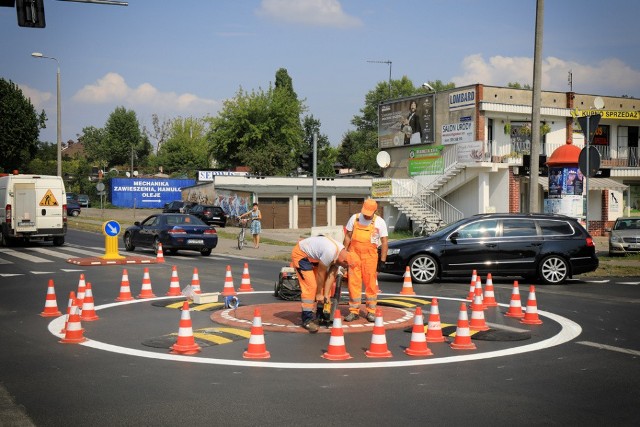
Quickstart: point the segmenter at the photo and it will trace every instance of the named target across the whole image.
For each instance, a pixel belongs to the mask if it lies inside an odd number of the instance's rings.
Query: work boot
[[[311,319],[303,323],[302,327],[307,330],[311,333],[317,333],[319,329],[319,326],[316,320]]]
[[[345,322],[350,322],[355,320],[359,318],[359,314],[358,313],[350,312],[344,319]]]
[[[370,312],[366,314],[366,320],[369,322],[375,322],[375,314]]]

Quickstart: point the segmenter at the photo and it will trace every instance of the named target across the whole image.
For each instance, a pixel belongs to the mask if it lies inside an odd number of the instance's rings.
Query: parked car
[[[165,213],[181,213],[181,210],[184,206],[184,202],[179,200],[169,202],[165,204],[162,212]]]
[[[185,202],[181,210],[181,213],[185,213],[186,214],[191,213],[191,209],[197,205],[197,203],[195,202]]]
[[[224,228],[226,225],[227,220],[227,216],[223,209],[219,206],[205,205],[196,205],[190,209],[189,214],[196,216],[208,224],[212,224]]]
[[[606,231],[610,231],[609,240],[609,256],[621,255],[625,255],[629,253],[640,253],[640,217],[621,217],[617,219],[612,228]]]
[[[538,279],[547,284],[560,284],[575,275],[596,270],[599,264],[593,239],[576,219],[560,215],[530,214],[480,214],[459,221],[439,230],[427,237],[404,239],[390,242],[386,263],[381,271],[394,274],[404,274],[408,265],[413,282],[424,284],[445,276],[471,276],[472,270],[476,270],[480,275],[490,273],[494,276],[522,276],[528,279]]]
[[[152,248],[156,254],[160,242],[164,251],[174,255],[178,250],[193,250],[198,251],[204,256],[209,256],[218,243],[218,238],[215,228],[206,224],[193,215],[173,213],[169,214],[163,213],[149,216],[141,222],[136,222],[125,230],[123,236],[124,246],[127,251],[133,251],[137,247]]]
[[[81,206],[75,200],[67,198],[66,207],[67,212],[67,216],[69,216],[76,217],[80,215],[81,211]]]
[[[76,200],[81,207],[84,207],[89,208],[90,206],[90,199],[88,195],[84,194],[81,194],[77,196]]]

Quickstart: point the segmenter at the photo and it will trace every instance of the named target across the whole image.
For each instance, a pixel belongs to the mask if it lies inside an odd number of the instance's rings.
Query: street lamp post
[[[57,82],[57,175],[62,177],[62,149],[61,126],[61,84],[60,67],[58,59],[48,56],[42,55],[44,54],[37,52],[32,53],[32,57],[37,58],[41,58],[54,60],[57,65],[56,84]]]

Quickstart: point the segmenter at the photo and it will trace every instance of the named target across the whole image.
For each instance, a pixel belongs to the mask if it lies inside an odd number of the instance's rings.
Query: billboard
[[[195,180],[191,179],[147,178],[113,178],[111,181],[111,202],[114,206],[130,208],[162,208],[164,204],[173,201],[182,199],[181,188],[195,185]]]
[[[434,129],[434,94],[429,94],[380,104],[378,111],[378,130],[379,148],[383,149],[393,147],[422,144],[431,144],[435,142]]]

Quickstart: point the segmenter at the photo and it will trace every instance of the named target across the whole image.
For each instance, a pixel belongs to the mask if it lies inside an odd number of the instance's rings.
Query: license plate
[[[629,244],[628,248],[631,249],[640,249],[640,244]]]
[[[188,239],[187,242],[189,244],[200,244],[200,245],[204,244],[204,241],[201,239]]]
[[[35,223],[34,222],[26,221],[22,221],[17,224],[18,228],[25,227],[34,227],[35,225]]]

